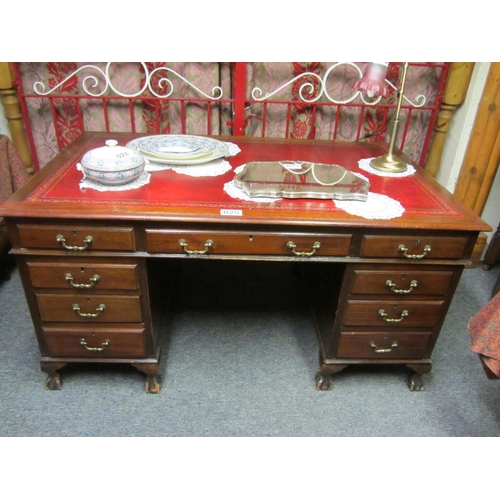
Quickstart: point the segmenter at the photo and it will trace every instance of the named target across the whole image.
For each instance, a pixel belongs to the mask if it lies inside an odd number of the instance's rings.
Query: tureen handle
[[[117,145],[118,143],[118,141],[114,140],[108,140],[104,143],[109,147],[113,147]]]

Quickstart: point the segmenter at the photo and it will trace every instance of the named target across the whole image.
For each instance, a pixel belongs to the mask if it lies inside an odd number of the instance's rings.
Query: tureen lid
[[[111,171],[112,170],[125,170],[143,165],[144,159],[141,154],[127,147],[119,146],[117,141],[111,139],[106,141],[106,146],[93,149],[85,153],[82,159],[83,166],[95,169]]]

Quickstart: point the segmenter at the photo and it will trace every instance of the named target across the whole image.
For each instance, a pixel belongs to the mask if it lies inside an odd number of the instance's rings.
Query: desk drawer
[[[440,318],[444,301],[381,301],[348,300],[343,323],[343,326],[350,327],[356,326],[363,327],[372,326],[378,328],[396,328],[421,327],[433,328]]]
[[[430,332],[395,333],[372,332],[343,332],[340,337],[336,357],[341,358],[366,359],[417,359],[424,358],[426,354],[426,350],[431,336]]]
[[[231,232],[177,231],[146,229],[147,250],[152,253],[186,254],[190,253],[195,255],[204,254],[268,255],[311,256],[349,256],[352,234],[284,234],[262,233],[257,232],[247,233]]]
[[[49,294],[39,293],[35,294],[40,314],[40,318],[44,322],[121,322],[125,323],[142,321],[142,315],[140,297],[135,295],[128,296],[116,295],[95,295],[73,294]]]
[[[395,268],[390,269],[378,270],[357,269],[353,271],[354,277],[350,293],[355,294],[367,294],[400,296],[405,295],[445,295],[448,291],[454,275],[454,271],[424,271],[412,268],[407,269]]]
[[[376,257],[397,258],[410,260],[433,259],[459,259],[468,258],[468,255],[464,255],[469,241],[466,236],[428,236],[415,234],[417,235],[386,236],[380,235],[364,235],[362,241],[360,253],[360,257]]]
[[[86,326],[76,327],[71,325],[56,327],[43,327],[46,350],[45,355],[57,357],[102,358],[139,358],[146,357],[145,330],[140,327],[135,328],[131,327],[120,328],[97,325],[90,327]]]
[[[73,226],[71,225],[40,225],[19,224],[18,227],[20,247],[29,248],[67,250],[73,252],[86,252],[96,250],[133,251],[136,247],[135,243],[134,228],[130,227]]]
[[[27,265],[33,287],[38,288],[59,288],[84,291],[89,289],[106,290],[138,290],[137,264],[104,264],[69,260],[64,262],[27,261]]]

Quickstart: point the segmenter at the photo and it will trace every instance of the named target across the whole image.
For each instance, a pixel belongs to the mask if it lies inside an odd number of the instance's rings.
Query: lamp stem
[[[397,104],[396,111],[393,123],[393,128],[390,140],[388,154],[392,156],[394,150],[397,133],[398,130],[400,113],[406,78],[407,71],[408,67],[408,62],[404,63],[403,72],[398,93],[398,99]]]
[[[397,104],[395,116],[393,122],[393,127],[390,139],[388,152],[384,156],[372,159],[370,165],[374,168],[382,171],[393,172],[404,172],[407,168],[407,164],[393,155],[397,133],[399,122],[400,113],[404,90],[408,66],[408,62],[406,62],[403,67],[403,71],[399,87]]]

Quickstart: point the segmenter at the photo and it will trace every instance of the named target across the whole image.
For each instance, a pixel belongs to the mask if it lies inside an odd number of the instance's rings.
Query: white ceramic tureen
[[[146,161],[141,154],[127,147],[119,146],[117,140],[107,140],[105,147],[96,148],[85,153],[80,163],[77,164],[78,170],[82,171],[86,177],[102,184],[111,185],[119,185],[128,183],[139,177],[143,172],[145,167]]]

